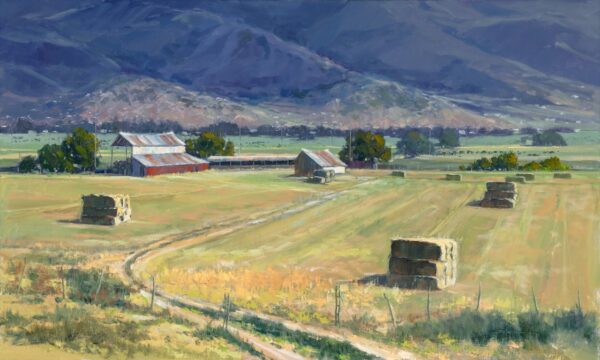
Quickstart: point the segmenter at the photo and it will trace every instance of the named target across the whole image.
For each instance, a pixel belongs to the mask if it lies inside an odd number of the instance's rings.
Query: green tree
[[[186,152],[196,157],[205,158],[215,155],[220,155],[231,156],[235,154],[235,150],[233,142],[227,141],[213,132],[205,131],[196,138],[186,140]]]
[[[538,171],[543,169],[542,165],[538,162],[534,161],[530,161],[532,162],[527,163],[521,167],[522,170],[529,171]]]
[[[386,146],[384,136],[370,131],[359,130],[352,134],[351,145],[352,159],[349,158],[349,151],[350,135],[346,139],[346,143],[339,154],[341,160],[347,162],[351,160],[356,161],[375,162],[376,160],[386,162],[391,160],[391,148]]]
[[[504,170],[508,171],[518,169],[518,156],[513,152],[507,152],[509,153],[504,153],[494,157],[493,156],[491,160],[492,164],[492,170]]]
[[[30,173],[34,171],[36,169],[37,165],[37,161],[35,157],[33,156],[28,155],[23,158],[19,163],[18,168],[19,173]]]
[[[96,159],[100,147],[100,143],[94,134],[89,132],[82,128],[76,128],[73,132],[64,139],[61,146],[65,155],[73,166],[85,171],[86,170],[95,170],[96,166]]]
[[[534,135],[532,139],[532,146],[567,146],[567,144],[563,137],[558,132],[550,130],[546,130],[541,133]]]
[[[452,148],[460,146],[459,137],[459,133],[457,129],[449,128],[444,128],[441,132],[439,138],[439,145],[442,147]]]
[[[405,133],[403,137],[397,144],[398,151],[402,153],[408,157],[414,157],[421,154],[432,154],[434,151],[434,146],[429,140],[426,136],[417,131],[410,131]]]
[[[45,144],[38,152],[38,161],[42,170],[45,170],[51,172],[74,172],[74,166],[65,154],[62,146],[57,144]]]
[[[552,171],[559,171],[568,170],[571,168],[569,165],[562,162],[559,157],[554,156],[544,160],[540,163],[541,167],[545,170]]]

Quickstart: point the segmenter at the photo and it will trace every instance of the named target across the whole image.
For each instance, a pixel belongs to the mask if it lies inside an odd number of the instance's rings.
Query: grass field
[[[441,180],[443,173],[429,172],[412,173],[409,179],[397,179],[374,172],[364,172],[356,174],[373,176],[369,181],[357,185],[334,200],[286,218],[255,226],[156,258],[147,265],[146,272],[158,272],[161,286],[171,291],[218,302],[227,291],[243,306],[293,318],[298,321],[331,323],[333,316],[333,288],[338,281],[356,280],[370,274],[386,273],[391,236],[413,236],[450,237],[459,242],[459,278],[456,286],[432,295],[433,311],[438,314],[474,305],[478,284],[482,287],[482,308],[513,311],[531,308],[532,289],[540,306],[547,309],[573,306],[580,291],[583,307],[597,311],[597,290],[600,286],[600,265],[598,261],[600,228],[600,176],[597,172],[579,173],[570,181],[552,179],[550,174],[539,176],[535,182],[520,186],[517,209],[484,209],[469,204],[482,197],[486,181],[503,179],[504,174],[465,174],[463,182],[449,182]],[[349,325],[374,329],[384,328],[389,320],[383,293],[389,294],[400,318],[406,320],[425,317],[425,292],[393,290],[374,286],[347,285],[344,289],[344,318]]]
[[[158,239],[169,234],[181,234],[226,221],[251,218],[274,209],[305,201],[322,193],[347,187],[347,182],[339,182],[326,187],[317,187],[289,177],[289,171],[265,171],[256,173],[235,171],[225,172],[208,171],[194,174],[165,176],[150,178],[136,178],[115,176],[63,175],[0,175],[0,245],[6,247],[81,250],[94,251],[132,248]],[[81,208],[81,195],[90,193],[127,193],[132,197],[133,222],[114,228],[86,225],[77,223]]]

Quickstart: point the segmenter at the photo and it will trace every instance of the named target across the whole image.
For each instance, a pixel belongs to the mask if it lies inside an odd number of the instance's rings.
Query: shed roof
[[[230,161],[230,162],[253,161],[291,161],[295,160],[297,156],[293,155],[245,155],[241,156],[212,156],[208,157],[208,162],[226,162]]]
[[[119,134],[111,146],[131,146],[150,147],[173,146],[185,146],[185,143],[172,132],[156,134],[140,134],[121,132]]]
[[[317,151],[313,151],[306,149],[302,149],[302,152],[308,156],[320,166],[323,167],[346,167],[348,166],[335,155],[328,150]]]
[[[208,164],[208,162],[204,160],[195,157],[186,153],[170,153],[166,154],[141,154],[133,155],[133,158],[139,162],[146,167],[162,167],[184,165],[204,164]]]

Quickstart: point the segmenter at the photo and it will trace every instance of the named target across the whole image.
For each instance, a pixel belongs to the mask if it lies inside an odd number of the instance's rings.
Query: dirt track
[[[159,241],[139,250],[128,256],[123,265],[123,271],[130,281],[138,287],[142,293],[148,296],[148,286],[136,276],[136,272],[144,263],[157,256],[234,232],[241,229],[271,221],[297,213],[334,199],[342,193],[329,193],[316,200],[312,200],[295,207],[265,215],[258,219],[219,224],[213,227],[194,231],[192,236],[172,238]],[[285,319],[239,308],[232,316],[239,317],[246,315],[252,316],[282,325],[291,330],[297,330],[318,337],[324,337],[340,341],[346,341],[350,343],[356,348],[372,356],[382,359],[416,359],[415,355],[406,351],[384,345],[352,334],[346,331],[335,331],[319,327],[296,323]],[[175,314],[193,322],[199,322],[196,315],[185,309],[195,309],[201,311],[220,311],[219,305],[166,293],[159,290],[156,294],[157,305],[168,308]],[[230,325],[231,332],[241,340],[248,344],[268,359],[285,360],[303,359],[302,356],[269,343],[246,331]]]

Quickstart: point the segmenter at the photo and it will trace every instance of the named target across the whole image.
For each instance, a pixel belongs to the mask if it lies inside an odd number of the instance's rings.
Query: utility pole
[[[241,155],[242,147],[242,135],[241,128],[238,124],[239,136],[239,146],[238,155]]]
[[[97,136],[96,125],[96,121],[94,121],[94,173],[96,172],[97,164]]]
[[[349,152],[348,157],[349,157],[349,161],[352,162],[352,129],[350,129],[349,131],[349,135],[348,152]]]

